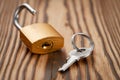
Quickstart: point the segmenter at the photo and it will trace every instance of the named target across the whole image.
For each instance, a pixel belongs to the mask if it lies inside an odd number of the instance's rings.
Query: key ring
[[[90,37],[83,33],[77,33],[73,35],[71,41],[72,44],[74,49],[78,50],[76,51],[81,51],[80,48],[77,47],[75,43],[75,37],[78,35],[82,36],[88,39],[89,41],[90,48],[89,49],[93,50],[94,46],[94,42],[92,41]]]

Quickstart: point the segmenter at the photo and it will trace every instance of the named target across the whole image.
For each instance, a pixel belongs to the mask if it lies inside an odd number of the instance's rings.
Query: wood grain
[[[120,80],[120,14],[120,0],[34,0],[0,0],[0,80]],[[19,35],[19,31],[17,30],[13,24],[13,14],[16,7],[23,2],[27,2],[28,3],[39,12],[34,16],[33,17],[30,13],[25,10],[23,10],[20,16],[20,24],[22,25],[26,25],[31,24],[37,22],[43,22],[51,24],[64,38],[65,42],[64,46],[62,49],[52,53],[44,55],[40,55],[34,54],[31,53],[20,39]],[[78,32],[82,32],[87,34],[91,37],[95,44],[95,47],[93,52],[92,55],[84,59],[82,59],[71,66],[67,71],[62,73],[57,71],[60,66],[65,63],[66,57],[70,54],[68,54],[71,49],[72,51],[71,39],[72,35]]]

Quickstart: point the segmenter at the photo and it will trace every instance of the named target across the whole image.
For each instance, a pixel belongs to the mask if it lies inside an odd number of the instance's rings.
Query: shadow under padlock
[[[26,26],[22,28],[18,23],[19,14],[23,8],[25,8],[30,12],[33,14],[37,12],[31,7],[31,6],[26,3],[24,3],[17,7],[16,11],[15,9],[14,19],[14,23],[18,30],[20,30],[20,37],[21,39],[24,43],[29,48],[31,52],[36,53],[43,54],[52,52],[58,50],[62,48],[64,44],[64,38],[50,25],[46,23],[37,23],[29,25]]]

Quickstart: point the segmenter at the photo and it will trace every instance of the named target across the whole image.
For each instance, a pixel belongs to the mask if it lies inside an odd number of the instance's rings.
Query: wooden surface
[[[120,80],[120,0],[0,0],[0,80]],[[20,19],[20,23],[21,25],[25,25],[37,22],[45,22],[51,24],[64,38],[65,42],[64,46],[61,50],[54,52],[50,54],[42,55],[32,54],[21,41],[19,36],[19,32],[15,27],[13,24],[13,14],[16,7],[23,2],[27,2],[28,3],[39,12],[34,16],[32,16],[29,12],[25,10],[21,12]],[[69,51],[72,50],[71,39],[72,35],[77,32],[82,32],[87,34],[91,37],[95,44],[95,47],[93,52],[91,56],[87,57],[86,59],[82,59],[78,62],[71,66],[70,69],[63,73],[57,71],[60,66],[61,68],[62,64],[64,64]]]

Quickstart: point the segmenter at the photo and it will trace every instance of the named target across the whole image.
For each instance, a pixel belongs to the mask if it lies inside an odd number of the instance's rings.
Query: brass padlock
[[[23,5],[18,6],[18,7],[15,11],[14,18],[14,22],[15,26],[19,29],[17,30],[20,30],[20,37],[23,42],[25,43],[30,50],[31,52],[36,53],[43,54],[51,52],[58,50],[62,48],[64,43],[64,38],[50,25],[46,23],[37,23],[29,25],[26,26],[22,28],[18,23],[18,21],[19,15],[18,15],[23,8],[25,8],[33,14],[37,12],[31,7],[31,6],[26,3],[21,4]]]

